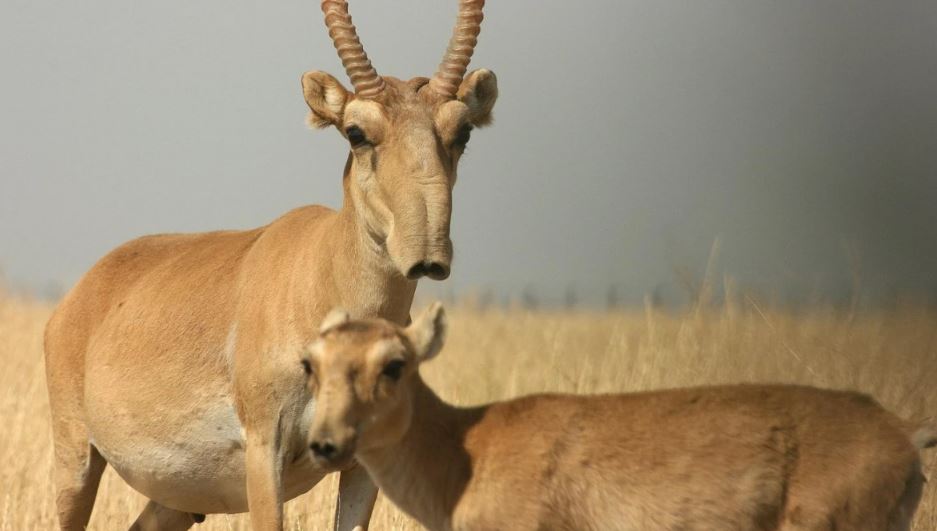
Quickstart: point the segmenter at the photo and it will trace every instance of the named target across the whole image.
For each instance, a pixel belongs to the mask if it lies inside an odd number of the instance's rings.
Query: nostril
[[[331,442],[325,442],[315,441],[310,444],[310,448],[315,455],[328,459],[330,458],[335,454],[336,448]]]
[[[426,275],[427,275],[427,269],[424,263],[417,263],[411,267],[408,271],[406,275],[408,279],[412,280],[416,280]]]
[[[449,268],[437,262],[432,262],[426,268],[426,275],[435,280],[441,280],[446,279],[449,275]]]
[[[449,274],[449,267],[438,262],[422,262],[414,265],[409,269],[406,276],[411,280],[417,280],[422,277],[427,276],[435,280],[442,280],[448,278]]]

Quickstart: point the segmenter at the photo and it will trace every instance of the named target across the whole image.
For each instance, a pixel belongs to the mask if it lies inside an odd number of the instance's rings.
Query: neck
[[[467,431],[481,418],[485,408],[457,408],[444,402],[416,374],[412,389],[412,416],[410,426],[401,439],[385,446],[358,452],[356,456],[387,497],[430,529],[450,529],[453,512],[472,475],[472,462],[464,444]]]
[[[395,267],[384,244],[369,231],[365,222],[360,218],[350,186],[350,163],[346,168],[343,182],[344,198],[342,207],[325,227],[318,237],[307,238],[314,244],[304,246],[307,263],[296,271],[305,284],[304,292],[321,294],[330,291],[328,308],[316,308],[316,320],[333,307],[339,306],[351,311],[356,317],[365,318],[380,317],[405,326],[409,320],[409,312],[417,282],[406,279]],[[325,264],[325,269],[319,268],[318,264]],[[323,256],[329,259],[323,262]]]
[[[362,318],[381,317],[402,325],[409,324],[409,313],[417,282],[405,278],[393,263],[384,244],[375,238],[358,215],[352,200],[346,198],[337,220],[342,241],[332,256],[332,276],[337,285],[344,288],[340,296],[343,305],[350,310],[357,310],[356,315]]]

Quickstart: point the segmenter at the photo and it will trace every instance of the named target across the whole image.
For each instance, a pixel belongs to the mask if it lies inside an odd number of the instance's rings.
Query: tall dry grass
[[[831,310],[817,309],[800,314],[769,311],[748,302],[723,309],[693,311],[678,315],[647,311],[625,311],[620,313],[499,311],[481,312],[462,309],[451,311],[451,337],[442,355],[424,369],[427,380],[449,400],[467,404],[547,390],[585,393],[635,390],[725,382],[795,382],[871,392],[887,407],[906,417],[937,415],[937,311],[907,308],[855,316]],[[41,347],[42,329],[51,309],[46,304],[0,297],[0,477],[0,531],[55,528],[51,444]],[[103,480],[91,524],[91,529],[126,529],[145,502],[109,469]],[[337,483],[330,477],[313,491],[287,504],[288,529],[329,529]],[[381,499],[375,514],[373,529],[414,529],[419,527]],[[937,529],[937,488],[928,488],[917,517],[916,531]],[[246,517],[215,515],[198,527],[202,530],[248,529]],[[937,451],[926,455],[926,472],[937,473]]]

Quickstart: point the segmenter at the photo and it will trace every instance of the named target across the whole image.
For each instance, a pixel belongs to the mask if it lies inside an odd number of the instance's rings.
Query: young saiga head
[[[401,327],[384,320],[352,320],[343,310],[333,310],[322,323],[319,338],[306,349],[302,362],[308,376],[308,386],[317,406],[309,435],[309,447],[317,463],[324,468],[341,468],[349,464],[356,451],[366,451],[390,444],[400,439],[409,427],[412,413],[413,386],[419,365],[435,356],[443,346],[447,325],[445,313],[439,302],[430,305],[410,326]]]

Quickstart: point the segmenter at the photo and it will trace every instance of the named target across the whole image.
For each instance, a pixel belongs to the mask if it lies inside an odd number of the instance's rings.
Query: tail
[[[918,424],[911,435],[911,442],[919,449],[925,449],[937,446],[937,418],[931,418]]]

